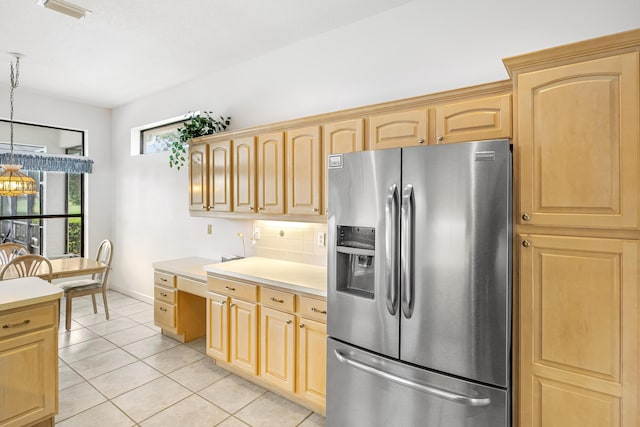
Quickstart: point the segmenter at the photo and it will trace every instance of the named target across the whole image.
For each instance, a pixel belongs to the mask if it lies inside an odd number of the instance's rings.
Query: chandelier
[[[4,164],[0,165],[3,171],[0,175],[0,196],[18,196],[35,194],[37,191],[37,186],[35,180],[21,172],[22,165],[15,164],[13,155],[14,147],[14,125],[13,121],[14,111],[14,90],[19,86],[19,68],[20,56],[16,54],[15,70],[13,61],[10,65],[10,159],[9,164]]]

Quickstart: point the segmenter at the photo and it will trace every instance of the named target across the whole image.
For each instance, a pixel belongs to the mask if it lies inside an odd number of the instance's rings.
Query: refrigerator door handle
[[[334,355],[338,361],[373,375],[380,377],[411,389],[451,401],[469,406],[477,407],[490,405],[492,399],[483,397],[472,397],[429,386],[412,381],[378,369],[374,367],[358,361],[349,358],[336,349],[334,349]]]
[[[414,251],[414,201],[413,186],[409,184],[404,186],[402,197],[402,212],[401,237],[402,241],[401,256],[401,284],[402,288],[401,292],[402,310],[404,317],[408,319],[412,317],[414,306],[414,271],[413,267]]]
[[[388,310],[391,315],[395,315],[398,307],[398,262],[397,258],[398,248],[398,236],[397,232],[398,228],[398,190],[395,183],[389,187],[386,200],[385,213],[385,225],[386,229],[385,242],[385,257],[386,263],[385,267],[386,281],[386,305]]]

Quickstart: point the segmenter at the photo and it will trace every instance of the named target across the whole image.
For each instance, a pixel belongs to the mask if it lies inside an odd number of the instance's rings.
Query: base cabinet
[[[224,279],[210,275],[208,279],[207,306],[207,355],[231,370],[256,383],[286,397],[315,411],[324,414],[326,403],[326,300],[319,297],[313,298],[258,284]]]
[[[326,351],[327,341],[326,324],[306,318],[299,318],[298,333],[298,381],[297,392],[303,398],[322,406],[326,406]]]
[[[58,301],[22,308],[0,314],[0,323],[4,326],[0,331],[0,427],[16,427],[30,425],[48,417],[53,417],[58,410],[58,355],[57,351],[58,317]]]

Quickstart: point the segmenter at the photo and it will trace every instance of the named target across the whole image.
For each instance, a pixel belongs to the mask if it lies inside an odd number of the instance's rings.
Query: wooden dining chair
[[[52,266],[50,262],[47,258],[40,255],[30,254],[16,256],[5,264],[0,271],[0,280],[3,280],[11,278],[16,278],[34,276],[38,276],[50,282],[52,279]]]
[[[4,265],[17,256],[29,254],[28,249],[24,246],[17,243],[10,242],[12,243],[4,243],[0,244],[0,265]]]
[[[109,315],[106,291],[107,281],[113,254],[113,246],[111,240],[103,240],[100,245],[97,252],[96,259],[106,265],[105,271],[99,273],[93,274],[91,278],[74,280],[60,283],[57,285],[63,289],[66,302],[65,326],[68,331],[71,327],[72,305],[72,298],[91,295],[93,304],[94,314],[97,313],[97,308],[95,294],[102,293],[104,307],[107,321],[109,319]]]

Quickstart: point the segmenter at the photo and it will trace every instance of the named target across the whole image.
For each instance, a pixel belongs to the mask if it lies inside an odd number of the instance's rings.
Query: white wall
[[[20,121],[86,131],[85,153],[94,160],[94,172],[86,177],[86,218],[85,237],[86,255],[93,257],[101,240],[107,238],[113,238],[112,227],[112,214],[113,210],[112,197],[112,190],[115,180],[113,173],[111,158],[111,110],[105,109],[53,98],[42,94],[31,92],[20,87],[15,90],[15,106],[14,119]],[[9,118],[9,87],[0,85],[0,117]],[[22,63],[23,70],[28,67],[28,63]],[[23,79],[28,75],[23,72]]]
[[[190,255],[215,256],[225,253],[238,253],[236,232],[241,231],[250,236],[249,221],[204,219],[189,216],[187,208],[187,172],[168,169],[167,153],[130,157],[129,138],[131,128],[195,110],[209,110],[232,117],[232,127],[236,129],[488,82],[508,78],[500,58],[640,27],[640,2],[636,0],[578,0],[523,2],[502,0],[437,2],[418,0],[382,14],[270,53],[240,65],[113,110],[113,151],[114,173],[113,227],[116,241],[115,265],[111,283],[136,295],[152,296],[152,261]],[[212,237],[205,234],[207,222],[215,225]],[[217,40],[200,40],[203,54],[207,54],[207,44]]]

